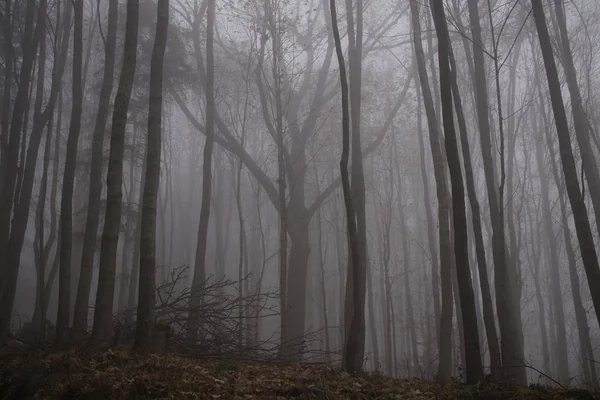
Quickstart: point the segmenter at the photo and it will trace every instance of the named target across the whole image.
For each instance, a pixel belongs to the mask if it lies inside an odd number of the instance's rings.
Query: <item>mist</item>
[[[340,365],[346,372],[376,371],[392,377],[476,383],[490,377],[517,385],[538,384],[596,389],[600,339],[600,173],[598,48],[600,4],[593,0],[484,0],[244,0],[4,0],[0,8],[0,99],[0,342],[16,336],[25,341],[88,346],[102,350],[122,346],[188,355]]]

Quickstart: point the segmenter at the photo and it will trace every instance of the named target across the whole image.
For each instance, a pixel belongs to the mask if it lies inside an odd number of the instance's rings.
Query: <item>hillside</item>
[[[83,350],[56,351],[42,350],[21,349],[4,349],[0,355],[0,399],[48,398],[109,399],[283,399],[287,398],[304,399],[545,399],[553,400],[566,398],[583,399],[600,398],[584,392],[536,387],[507,390],[495,386],[469,387],[457,383],[444,387],[422,380],[397,380],[377,374],[364,374],[352,376],[336,368],[320,365],[279,365],[191,359],[172,356],[142,355],[121,351],[99,353]]]

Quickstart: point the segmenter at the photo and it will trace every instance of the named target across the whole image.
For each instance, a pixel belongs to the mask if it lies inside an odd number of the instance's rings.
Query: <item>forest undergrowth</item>
[[[469,386],[456,382],[443,386],[422,379],[399,380],[376,373],[349,374],[336,367],[320,364],[290,364],[241,362],[223,359],[198,359],[171,355],[137,354],[123,349],[100,352],[80,348],[64,350],[33,348],[20,342],[13,341],[0,350],[0,399],[250,399],[423,399],[600,399],[600,395],[585,391],[543,387],[535,385],[525,388],[509,389],[496,384]]]

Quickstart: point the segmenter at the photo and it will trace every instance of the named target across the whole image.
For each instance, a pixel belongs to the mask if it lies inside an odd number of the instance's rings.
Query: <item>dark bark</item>
[[[526,385],[527,379],[524,363],[524,348],[522,326],[520,318],[520,305],[515,300],[514,285],[516,284],[506,252],[505,232],[497,192],[490,131],[489,108],[482,37],[477,0],[469,0],[468,2],[473,42],[473,51],[475,71],[475,93],[477,114],[488,199],[492,229],[492,251],[494,263],[497,315],[499,322],[501,341],[502,364],[504,374],[518,385]]]
[[[576,72],[567,27],[567,23],[563,7],[564,0],[556,0],[554,3],[558,28],[560,35],[559,43],[562,51],[562,55],[561,59],[570,96],[573,119],[573,123],[577,141],[579,147],[583,169],[588,183],[587,187],[594,211],[596,226],[600,233],[600,173],[598,169],[598,164],[590,142],[590,126],[583,103]]]
[[[67,144],[62,188],[60,216],[60,256],[59,279],[59,293],[56,342],[63,343],[67,340],[71,311],[71,264],[73,229],[73,198],[77,157],[77,151],[81,122],[83,99],[82,83],[83,49],[83,0],[74,0],[72,4],[74,11],[74,18],[72,84],[72,109]]]
[[[0,242],[0,261],[5,253],[6,255],[4,267],[3,285],[0,301],[0,339],[6,335],[13,307],[21,256],[29,214],[39,148],[43,134],[43,130],[53,112],[61,87],[62,75],[64,71],[68,50],[68,44],[70,36],[70,29],[71,7],[66,7],[65,14],[63,20],[61,45],[57,55],[54,60],[51,88],[45,109],[41,111],[41,106],[37,108],[40,112],[33,116],[33,123],[26,154],[20,193],[15,193],[15,198],[20,199],[15,205],[12,222],[10,226],[10,233],[8,248],[3,248],[2,238]],[[42,35],[45,24],[39,22],[46,19],[46,13],[42,12],[38,14],[38,21],[36,39]],[[46,2],[41,2],[40,10],[45,10]],[[41,93],[43,86],[43,81],[38,88]],[[17,108],[17,103],[15,102],[13,117]],[[5,227],[0,222],[0,231]],[[14,125],[11,124],[11,134]],[[2,208],[0,214],[6,210]],[[0,197],[0,203],[4,201]],[[6,232],[3,231],[0,236]]]
[[[490,355],[490,367],[492,374],[495,378],[499,377],[501,365],[500,350],[498,336],[496,329],[493,300],[491,295],[486,257],[485,247],[482,230],[480,205],[478,200],[473,170],[466,122],[457,80],[457,75],[456,64],[452,50],[451,48],[450,58],[452,69],[451,81],[453,98],[457,116],[460,135],[460,141],[465,172],[465,178],[468,196],[471,209],[472,224],[474,236],[474,244],[479,275],[479,284],[481,291],[483,317]]]
[[[353,201],[350,185],[350,180],[348,168],[348,164],[350,153],[350,117],[349,88],[344,57],[340,39],[340,33],[338,28],[336,7],[335,0],[330,0],[330,7],[334,39],[339,66],[342,97],[342,154],[340,164],[344,202],[346,210],[346,219],[347,223],[348,237],[350,244],[351,255],[349,258],[354,266],[360,265],[360,257],[358,243],[357,231]],[[361,369],[363,360],[361,358],[357,366],[357,359],[356,354],[358,338],[355,336],[356,332],[350,327],[351,334],[347,335],[344,351],[344,369],[350,372],[354,372]],[[352,271],[359,270],[355,266]]]
[[[558,249],[558,244],[556,240],[553,223],[553,217],[549,197],[549,186],[548,179],[542,152],[543,138],[539,137],[536,143],[536,159],[541,190],[541,202],[543,217],[543,224],[548,247],[548,259],[550,276],[551,294],[549,301],[553,302],[553,309],[555,313],[555,327],[551,327],[556,330],[556,347],[555,351],[557,380],[564,385],[569,384],[569,369],[567,349],[567,342],[564,309],[561,290]]]
[[[169,22],[169,0],[158,0],[157,17],[154,46],[151,61],[148,125],[146,165],[144,190],[141,214],[141,221],[142,233],[140,245],[140,263],[139,294],[134,349],[151,350],[155,326],[155,279],[156,257],[156,216],[157,200],[160,181],[161,137],[163,106],[163,69]]]
[[[475,384],[483,379],[483,372],[480,353],[476,309],[469,264],[468,239],[464,186],[457,140],[454,123],[454,112],[452,96],[452,73],[450,67],[451,44],[446,21],[444,6],[441,2],[431,1],[432,12],[437,33],[440,76],[440,88],[445,136],[445,145],[452,186],[452,203],[454,234],[454,248],[457,278],[464,332],[466,366],[466,383]]]
[[[450,210],[449,195],[446,182],[444,157],[442,153],[441,135],[428,79],[421,37],[421,28],[419,18],[419,10],[416,0],[410,0],[413,38],[421,89],[425,108],[430,136],[430,145],[433,159],[438,205],[438,221],[439,227],[441,290],[442,296],[441,301],[440,328],[438,333],[439,353],[439,365],[438,380],[443,383],[449,382],[451,375],[451,350],[452,324],[452,297],[451,280],[452,266],[451,262],[452,252],[450,238]]]
[[[114,79],[118,16],[118,0],[110,0],[109,2],[103,77],[101,90],[99,96],[95,123],[92,138],[88,204],[79,279],[76,297],[73,319],[73,334],[75,339],[82,338],[82,334],[86,332],[88,327],[88,307],[91,287],[94,258],[97,242],[101,203],[102,181],[102,167],[104,136],[110,109],[110,101]]]
[[[30,82],[38,45],[39,34],[34,27],[35,19],[35,0],[27,1],[22,47],[23,53],[17,91],[13,104],[12,114],[10,118],[10,123],[2,121],[6,124],[5,128],[10,130],[3,132],[4,150],[1,161],[2,186],[0,194],[0,260],[4,262],[8,252],[8,245],[10,237],[11,217],[14,198],[19,196],[15,191],[18,169],[19,145],[21,141],[21,133],[25,112],[28,106]],[[4,268],[0,269],[0,293],[2,297],[0,316],[0,340],[6,334],[12,309],[7,309],[8,304],[4,298],[4,292],[10,289],[10,273],[4,264]],[[7,115],[8,110],[3,109],[3,119],[9,119]]]
[[[112,334],[112,315],[114,299],[115,274],[118,242],[121,218],[122,198],[123,160],[127,117],[135,72],[137,57],[138,27],[139,21],[139,0],[128,0],[123,63],[113,110],[108,171],[107,176],[107,202],[101,244],[98,285],[92,333],[90,340],[90,345],[97,348],[110,347]]]
[[[213,51],[214,39],[215,0],[208,0],[207,19],[206,64],[206,140],[203,152],[203,169],[202,198],[195,259],[194,275],[192,285],[192,292],[197,291],[206,279],[206,253],[212,183],[212,159],[215,131],[215,115],[216,111],[214,85],[214,56]],[[188,319],[187,334],[189,340],[195,341],[200,323],[200,316],[197,310],[202,300],[200,296],[194,294],[190,301],[190,311]]]
[[[560,82],[551,44],[543,8],[541,0],[531,0],[533,13],[545,67],[554,115],[566,187],[572,211],[584,266],[597,319],[600,322],[600,269],[588,214],[579,184],[575,162],[569,134],[569,127],[562,96],[560,89]]]

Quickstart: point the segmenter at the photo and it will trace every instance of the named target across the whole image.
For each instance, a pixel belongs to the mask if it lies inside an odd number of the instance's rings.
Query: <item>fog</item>
[[[429,0],[157,0],[104,0],[4,0],[0,9],[1,136],[0,173],[0,340],[13,335],[26,340],[89,345],[101,349],[124,345],[151,349],[165,324],[170,333],[169,351],[188,354],[340,364],[348,371],[371,370],[397,377],[476,382],[488,376],[522,385],[529,383],[596,388],[600,338],[600,269],[598,261],[600,218],[598,40],[600,36],[600,4],[593,0]]]

